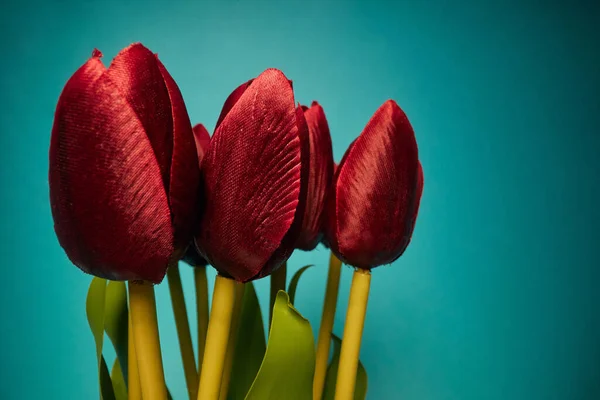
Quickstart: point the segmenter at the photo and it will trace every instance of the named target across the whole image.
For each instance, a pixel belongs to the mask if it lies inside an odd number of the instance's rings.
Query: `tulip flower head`
[[[72,262],[85,272],[101,277],[116,280],[146,280],[158,283],[162,280],[169,264],[179,259],[190,241],[197,218],[198,189],[200,173],[192,129],[183,99],[176,84],[156,55],[140,44],[134,44],[121,51],[107,69],[100,59],[102,55],[97,49],[88,61],[69,79],[58,101],[50,145],[50,198],[55,229],[59,242]]]
[[[323,235],[322,230],[326,195],[331,184],[333,175],[333,158],[331,138],[326,118],[323,109],[317,102],[313,102],[310,108],[302,107],[308,126],[309,136],[310,173],[309,171],[306,207],[304,215],[301,232],[296,243],[296,247],[305,250],[313,250],[322,239]]]
[[[350,145],[336,171],[327,202],[326,241],[337,256],[347,264],[364,269],[369,269],[392,262],[402,255],[409,242],[414,228],[423,186],[423,173],[419,162],[417,145],[413,130],[405,114],[394,101],[388,100],[377,110],[358,138]]]
[[[199,229],[195,239],[198,250],[219,272],[242,282],[266,276],[281,265],[291,254],[302,224],[308,180],[308,130],[302,110],[295,107],[292,85],[280,70],[268,69],[255,79],[240,86],[228,98],[202,163],[202,179],[204,198]]]

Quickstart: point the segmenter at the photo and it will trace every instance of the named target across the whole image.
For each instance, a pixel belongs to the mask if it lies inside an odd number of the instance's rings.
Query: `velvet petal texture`
[[[200,165],[205,154],[208,150],[210,143],[210,136],[204,125],[200,124],[196,124],[193,128],[194,137],[197,151],[199,165]],[[181,260],[193,267],[200,266],[206,266],[207,262],[198,252],[192,239],[192,243],[188,247]]]
[[[163,278],[169,263],[178,258],[189,242],[197,217],[198,188],[200,175],[192,130],[184,103],[176,84],[155,55],[140,44],[133,44],[120,52],[107,69],[100,60],[101,54],[98,50],[68,81],[58,101],[52,133],[49,158],[50,198],[56,234],[61,245],[72,262],[84,271],[100,277],[117,280],[146,280],[159,283]]]
[[[413,130],[405,114],[394,101],[388,100],[377,110],[359,137],[351,144],[336,171],[333,184],[328,198],[327,207],[326,240],[339,258],[349,265],[365,269],[391,263],[401,255],[410,241],[422,190],[423,176],[418,157],[418,150]]]
[[[310,108],[302,107],[307,122],[309,134],[309,145],[310,165],[306,206],[300,235],[296,243],[296,247],[303,250],[313,250],[322,239],[322,228],[326,195],[331,183],[333,175],[333,158],[331,138],[325,114],[321,106],[317,102],[313,102]]]
[[[209,149],[202,163],[202,181],[205,198],[199,232],[196,237],[196,246],[204,257],[221,273],[243,282],[268,275],[291,255],[301,225],[306,194],[308,170],[307,126],[302,113],[295,109],[292,86],[281,71],[268,69],[242,89],[236,101],[227,100],[222,113],[223,118],[213,135]]]

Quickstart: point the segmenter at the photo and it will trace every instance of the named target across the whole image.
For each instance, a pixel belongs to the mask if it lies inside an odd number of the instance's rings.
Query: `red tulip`
[[[327,241],[336,255],[347,264],[364,269],[368,269],[393,262],[404,252],[410,240],[414,227],[423,185],[423,176],[418,157],[418,150],[413,130],[405,114],[393,100],[384,103],[375,113],[359,137],[351,144],[336,171],[333,184],[328,198],[326,232]]]
[[[313,102],[310,108],[302,106],[309,130],[309,139],[310,171],[308,180],[307,201],[300,235],[296,243],[296,247],[303,250],[313,250],[322,239],[322,230],[325,202],[325,198],[333,177],[333,159],[331,138],[326,118],[323,109],[317,102]]]
[[[199,174],[198,160],[191,126],[183,99],[177,85],[157,57],[140,44],[133,44],[120,52],[107,69],[100,60],[101,54],[97,49],[92,56],[68,81],[58,101],[50,146],[50,197],[56,233],[61,245],[72,262],[84,271],[97,276],[117,280],[146,280],[158,283],[162,280],[169,264],[178,260],[190,241],[197,218]]]
[[[193,131],[198,157],[199,165],[208,149],[210,144],[210,136],[206,128],[202,124],[198,124],[193,127]],[[206,260],[199,254],[192,240],[191,244],[190,244],[181,260],[193,267],[200,266],[206,266],[207,264]]]
[[[220,272],[242,282],[266,276],[281,265],[291,254],[300,230],[305,206],[308,170],[308,129],[301,109],[296,110],[292,86],[281,71],[268,69],[255,79],[239,88],[229,97],[224,107],[221,120],[216,129],[202,164],[202,180],[205,198],[199,232],[196,237],[196,244],[201,254]]]

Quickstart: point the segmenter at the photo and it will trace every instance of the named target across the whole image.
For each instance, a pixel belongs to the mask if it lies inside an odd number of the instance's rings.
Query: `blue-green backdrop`
[[[361,355],[369,375],[369,399],[462,400],[549,399],[591,400],[600,398],[600,312],[598,246],[600,75],[600,8],[592,2],[490,1],[355,2],[295,1],[134,2],[40,1],[4,2],[0,10],[0,169],[1,174],[0,221],[0,399],[95,399],[97,391],[94,347],[84,314],[84,300],[90,278],[71,265],[55,239],[48,199],[48,145],[55,104],[65,81],[99,47],[107,64],[120,48],[139,40],[158,54],[181,87],[192,120],[213,127],[223,101],[233,88],[269,67],[281,68],[294,82],[298,102],[320,101],[327,113],[337,161],[380,104],[392,97],[406,110],[416,132],[425,173],[425,189],[414,239],[404,256],[392,266],[375,269]],[[297,306],[316,326],[320,315],[328,253],[323,248],[311,253],[296,252],[290,262],[292,271],[309,262],[319,266],[308,271],[299,286]],[[161,284],[157,289],[166,378],[177,400],[186,394],[167,287]],[[343,273],[335,331],[341,335],[351,274],[349,267]],[[186,297],[192,303],[191,269],[184,269]],[[266,280],[257,284],[263,309],[269,293]]]

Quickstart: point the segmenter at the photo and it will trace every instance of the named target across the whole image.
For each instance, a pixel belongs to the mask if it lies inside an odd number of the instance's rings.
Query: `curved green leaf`
[[[109,281],[106,290],[106,295],[104,317],[104,324],[105,330],[115,349],[124,381],[127,382],[128,362],[128,317],[127,294],[126,286],[125,282],[113,281]]]
[[[245,284],[239,328],[239,332],[235,349],[234,359],[227,399],[238,400],[244,399],[250,388],[260,368],[266,349],[266,345],[263,321],[261,311],[255,289],[253,283],[250,282]]]
[[[105,311],[105,305],[107,281],[104,279],[94,277],[90,284],[86,301],[86,316],[95,341],[97,361],[98,362],[99,390],[101,398],[105,400],[115,400],[114,392],[108,368],[102,355],[104,333]]]
[[[112,369],[111,374],[112,383],[114,390],[116,400],[128,400],[128,394],[127,390],[126,381],[123,375],[121,368],[121,364],[118,359],[115,359]]]
[[[341,346],[341,339],[332,333],[333,347],[333,357],[327,371],[323,400],[333,400],[335,396],[335,390]],[[367,388],[367,374],[365,369],[360,360],[357,371],[356,385],[355,387],[354,400],[363,400],[366,398]]]
[[[291,303],[294,304],[297,287],[300,278],[305,271],[309,268],[313,266],[314,265],[307,265],[301,268],[295,273],[290,281],[288,288],[288,292],[290,300]]]
[[[291,400],[304,400],[312,398],[312,385],[314,372],[315,358],[314,340],[310,324],[292,305],[287,294],[283,291],[278,291],[273,312],[273,318],[266,352],[259,371],[247,396],[246,400],[278,400],[282,399]]]

